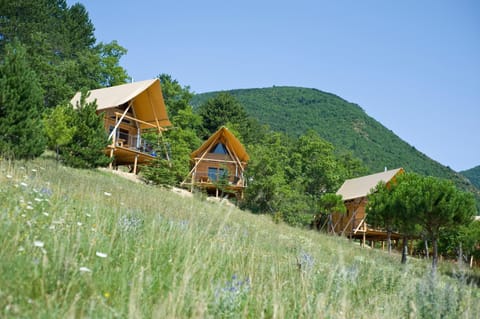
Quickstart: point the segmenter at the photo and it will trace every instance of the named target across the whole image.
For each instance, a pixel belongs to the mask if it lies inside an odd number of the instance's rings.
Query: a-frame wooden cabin
[[[379,182],[382,181],[388,185],[391,182],[400,174],[405,173],[401,167],[396,169],[357,178],[346,180],[336,194],[341,195],[347,210],[346,214],[340,213],[336,213],[332,214],[332,223],[330,231],[354,238],[361,238],[365,244],[365,240],[378,241],[385,240],[387,236],[386,231],[379,229],[375,229],[369,226],[366,221],[367,215],[365,210],[368,199],[367,197]],[[391,239],[398,239],[400,234],[393,233]]]
[[[131,167],[132,172],[136,174],[138,165],[147,163],[155,158],[152,148],[142,139],[141,134],[149,130],[154,130],[160,133],[171,124],[168,117],[162,93],[159,78],[88,91],[90,95],[86,99],[86,103],[96,101],[97,107],[97,113],[105,113],[105,128],[112,143],[104,150],[108,156],[113,157],[113,165],[118,166],[122,165]],[[75,108],[80,101],[81,93],[77,92],[70,102]]]
[[[213,194],[218,197],[221,190],[218,183],[222,180],[227,184],[224,186],[227,193],[233,194],[238,198],[242,198],[244,189],[246,185],[244,174],[249,157],[244,147],[238,139],[226,127],[222,127],[216,132],[196,150],[190,154],[191,160],[192,168],[187,177],[182,184],[182,186],[189,188],[192,192],[194,188],[200,188],[206,190],[208,194]]]

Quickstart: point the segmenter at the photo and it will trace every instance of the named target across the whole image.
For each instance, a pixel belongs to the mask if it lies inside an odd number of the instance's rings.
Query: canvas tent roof
[[[232,151],[236,154],[240,161],[245,162],[249,161],[249,156],[246,151],[244,147],[238,139],[225,127],[221,127],[219,130],[209,137],[209,139],[202,144],[198,149],[191,153],[191,158],[197,157],[205,152],[211,144],[219,142],[223,143],[225,145]]]
[[[92,102],[96,100],[97,106],[97,110],[104,110],[122,105],[128,102],[133,101],[134,114],[137,119],[156,125],[157,121],[161,127],[171,126],[167,113],[163,98],[159,79],[152,79],[143,81],[125,84],[104,88],[89,91],[90,95],[87,99],[87,102]],[[80,100],[81,93],[77,92],[70,102],[75,107]],[[141,128],[149,127],[144,125]]]
[[[387,183],[398,174],[404,170],[400,168],[370,175],[352,179],[346,180],[337,192],[336,195],[341,195],[344,201],[367,196],[376,185],[381,181]]]

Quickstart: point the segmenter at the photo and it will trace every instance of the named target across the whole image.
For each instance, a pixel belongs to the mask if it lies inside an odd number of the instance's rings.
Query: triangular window
[[[210,153],[219,154],[228,154],[228,152],[224,144],[222,143],[218,143],[216,146],[211,149]]]

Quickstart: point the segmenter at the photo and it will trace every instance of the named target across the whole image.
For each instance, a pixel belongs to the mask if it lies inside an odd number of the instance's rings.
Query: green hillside
[[[409,171],[450,179],[463,188],[478,192],[463,176],[431,159],[401,139],[390,130],[368,115],[360,106],[346,101],[338,96],[315,89],[295,87],[274,87],[269,88],[232,90],[228,92],[240,101],[251,116],[256,118],[262,123],[268,124],[272,129],[286,133],[287,135],[296,136],[303,134],[310,128],[318,132],[320,136],[335,145],[338,150],[350,150],[357,157],[363,160],[366,166],[373,172],[383,171],[385,167],[390,168],[402,167]],[[195,95],[193,102],[197,106],[219,92],[212,92]]]
[[[442,263],[435,277],[430,276],[430,261],[410,258],[407,265],[400,265],[398,254],[389,255],[381,250],[362,248],[345,239],[275,223],[266,215],[254,215],[231,206],[208,202],[201,197],[182,197],[174,192],[132,182],[107,172],[66,168],[48,159],[40,158],[32,162],[9,162],[0,160],[0,276],[0,317],[5,318],[366,318],[475,318],[480,310],[480,290],[477,285],[468,284],[466,278],[475,279],[475,273],[466,270],[461,272],[449,263]]]
[[[468,170],[462,171],[459,173],[461,174],[469,179],[471,183],[480,189],[480,165]]]

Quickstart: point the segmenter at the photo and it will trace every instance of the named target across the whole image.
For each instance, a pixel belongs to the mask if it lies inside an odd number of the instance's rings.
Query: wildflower
[[[100,252],[97,251],[96,253],[96,257],[97,256],[101,258],[106,258],[108,255],[104,253]]]
[[[91,214],[88,213],[84,214],[88,217],[91,217]]]
[[[107,300],[110,296],[110,293],[108,292],[104,292],[104,294],[103,294],[106,299],[107,297]]]
[[[53,194],[52,190],[48,188],[44,187],[40,190],[40,193],[44,194],[42,195],[51,196]]]
[[[26,209],[31,210],[35,209],[32,207],[33,206],[27,205]]]
[[[31,171],[35,173],[36,171],[37,173],[37,169],[31,169]]]
[[[24,182],[21,182],[20,185],[26,187],[29,185]]]
[[[81,272],[87,272],[91,273],[92,271],[92,270],[86,267],[80,267],[79,270]]]
[[[48,217],[50,215],[46,212],[43,212],[43,216],[44,215]]]
[[[7,179],[11,179],[14,177],[11,175],[6,175]]]
[[[38,202],[42,202],[44,200],[39,198],[34,198],[34,201]]]
[[[36,240],[35,242],[34,240],[34,246],[37,247],[42,248],[44,247],[44,243],[41,241]]]
[[[20,246],[18,249],[19,252],[22,252],[26,249],[22,246]]]
[[[111,196],[112,194],[108,192],[104,192],[104,195],[107,196]]]
[[[229,316],[241,309],[242,305],[245,301],[249,291],[250,291],[250,278],[248,277],[244,280],[240,280],[237,275],[233,274],[231,281],[228,281],[224,286],[218,287],[215,291],[215,305],[220,315],[225,316]]]
[[[299,269],[299,270],[308,271],[312,269],[315,263],[314,257],[304,251],[301,251],[299,255],[297,257],[297,265]]]
[[[80,222],[77,222],[78,227],[79,226],[80,226],[84,225]]]

